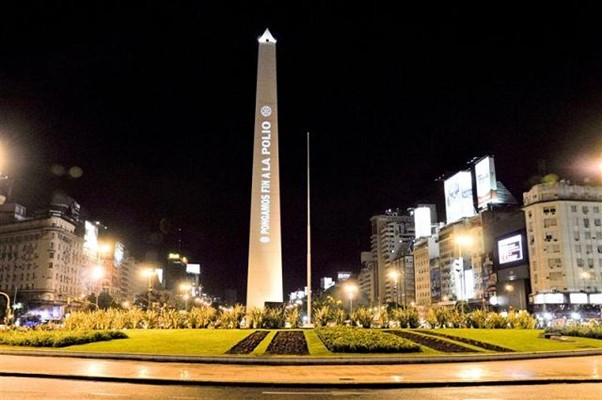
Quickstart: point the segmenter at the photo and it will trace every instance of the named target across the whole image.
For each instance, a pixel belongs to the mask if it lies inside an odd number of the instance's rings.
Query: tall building
[[[247,308],[257,307],[262,308],[268,303],[283,303],[282,261],[280,216],[280,192],[279,173],[276,64],[276,41],[267,29],[259,39],[257,82],[252,180],[247,288]]]
[[[389,209],[382,215],[373,216],[370,220],[372,228],[371,241],[371,252],[373,256],[375,268],[374,269],[375,294],[374,296],[376,303],[380,305],[385,303],[393,298],[394,285],[389,273],[393,271],[394,267],[391,262],[400,257],[411,253],[411,248],[414,238],[414,218],[409,215],[402,215],[399,209],[394,210]]]
[[[433,265],[433,261],[438,259],[439,255],[439,248],[436,243],[439,234],[434,235],[420,238],[416,240],[413,250],[415,281],[415,301],[417,306],[426,306],[431,304],[432,300],[431,270]]]
[[[99,241],[98,225],[81,219],[79,212],[79,204],[65,195],[53,196],[49,209],[37,212],[33,217],[27,217],[25,207],[12,203],[1,205],[0,232],[0,291],[6,293],[21,306],[18,313],[30,316],[37,316],[44,320],[62,318],[66,312],[89,306],[86,297],[92,294],[98,296],[102,291],[110,294],[114,301],[119,302],[133,299],[134,292],[132,272],[136,263],[133,257],[128,256],[124,244],[116,243],[107,250]]]
[[[360,255],[361,266],[360,267],[360,271],[358,275],[358,284],[361,292],[369,303],[372,305],[376,304],[375,291],[376,293],[375,286],[374,274],[375,268],[374,259],[371,252],[363,251]]]
[[[583,306],[600,305],[602,301],[602,187],[572,185],[567,181],[535,185],[523,195],[528,250],[532,291],[532,299],[536,311],[575,311]],[[506,257],[516,257],[521,250],[520,243],[516,242],[513,252],[507,252]]]
[[[16,298],[18,302],[26,303],[28,308],[32,310],[43,319],[61,318],[67,305],[74,300],[78,300],[86,291],[86,281],[82,280],[84,275],[83,271],[89,269],[83,251],[83,237],[76,232],[76,224],[60,216],[50,216],[8,223],[0,224],[0,290],[10,295],[11,299]]]

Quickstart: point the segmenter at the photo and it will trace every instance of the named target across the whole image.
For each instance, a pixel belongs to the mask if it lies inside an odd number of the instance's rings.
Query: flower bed
[[[225,353],[227,354],[250,354],[268,334],[268,331],[255,331],[236,344]]]
[[[307,344],[304,333],[301,331],[278,331],[268,346],[266,352],[267,354],[288,355],[309,355],[308,345]]]

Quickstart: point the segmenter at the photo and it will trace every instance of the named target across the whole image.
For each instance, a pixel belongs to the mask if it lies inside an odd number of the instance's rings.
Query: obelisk
[[[250,222],[249,249],[246,309],[266,307],[266,303],[279,303],[283,301],[282,262],[280,214],[280,190],[279,177],[277,99],[276,64],[276,41],[267,28],[259,39],[254,141]]]

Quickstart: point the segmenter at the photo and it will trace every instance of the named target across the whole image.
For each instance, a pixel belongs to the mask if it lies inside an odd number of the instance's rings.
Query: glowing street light
[[[354,313],[353,312],[353,302],[352,304],[354,294],[358,291],[358,286],[352,283],[347,283],[344,288],[346,293],[347,293],[349,299],[350,309],[350,314]]]

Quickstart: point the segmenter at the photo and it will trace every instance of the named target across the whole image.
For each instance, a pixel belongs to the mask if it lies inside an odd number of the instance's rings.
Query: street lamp
[[[458,246],[459,258],[455,264],[455,269],[459,274],[460,278],[461,290],[460,294],[459,299],[462,303],[461,304],[462,308],[462,312],[464,312],[465,288],[465,276],[464,261],[462,253],[462,248],[465,246],[469,246],[474,242],[470,236],[456,236],[455,241]]]
[[[152,279],[155,274],[156,274],[156,270],[155,270],[151,268],[146,269],[142,271],[143,276],[147,277],[148,279],[148,304],[147,309],[150,310],[151,306],[151,296],[153,287],[152,283]]]
[[[100,266],[99,267],[98,265],[93,268],[91,277],[94,282],[95,300],[96,309],[98,310],[99,308],[98,300],[100,292],[99,285],[99,281],[103,278],[105,273],[104,269]]]
[[[193,286],[189,283],[182,283],[180,286],[180,290],[184,292],[184,293],[182,296],[185,301],[185,310],[189,309],[188,308],[188,302],[190,291],[192,287]]]
[[[399,303],[399,294],[398,279],[400,275],[399,271],[395,270],[393,270],[388,273],[388,275],[394,282],[395,298],[396,308],[398,307]]]
[[[353,304],[352,302],[354,294],[356,293],[358,289],[357,285],[356,285],[352,283],[347,283],[345,286],[345,291],[347,294],[349,299],[350,311],[350,316],[353,312]]]

